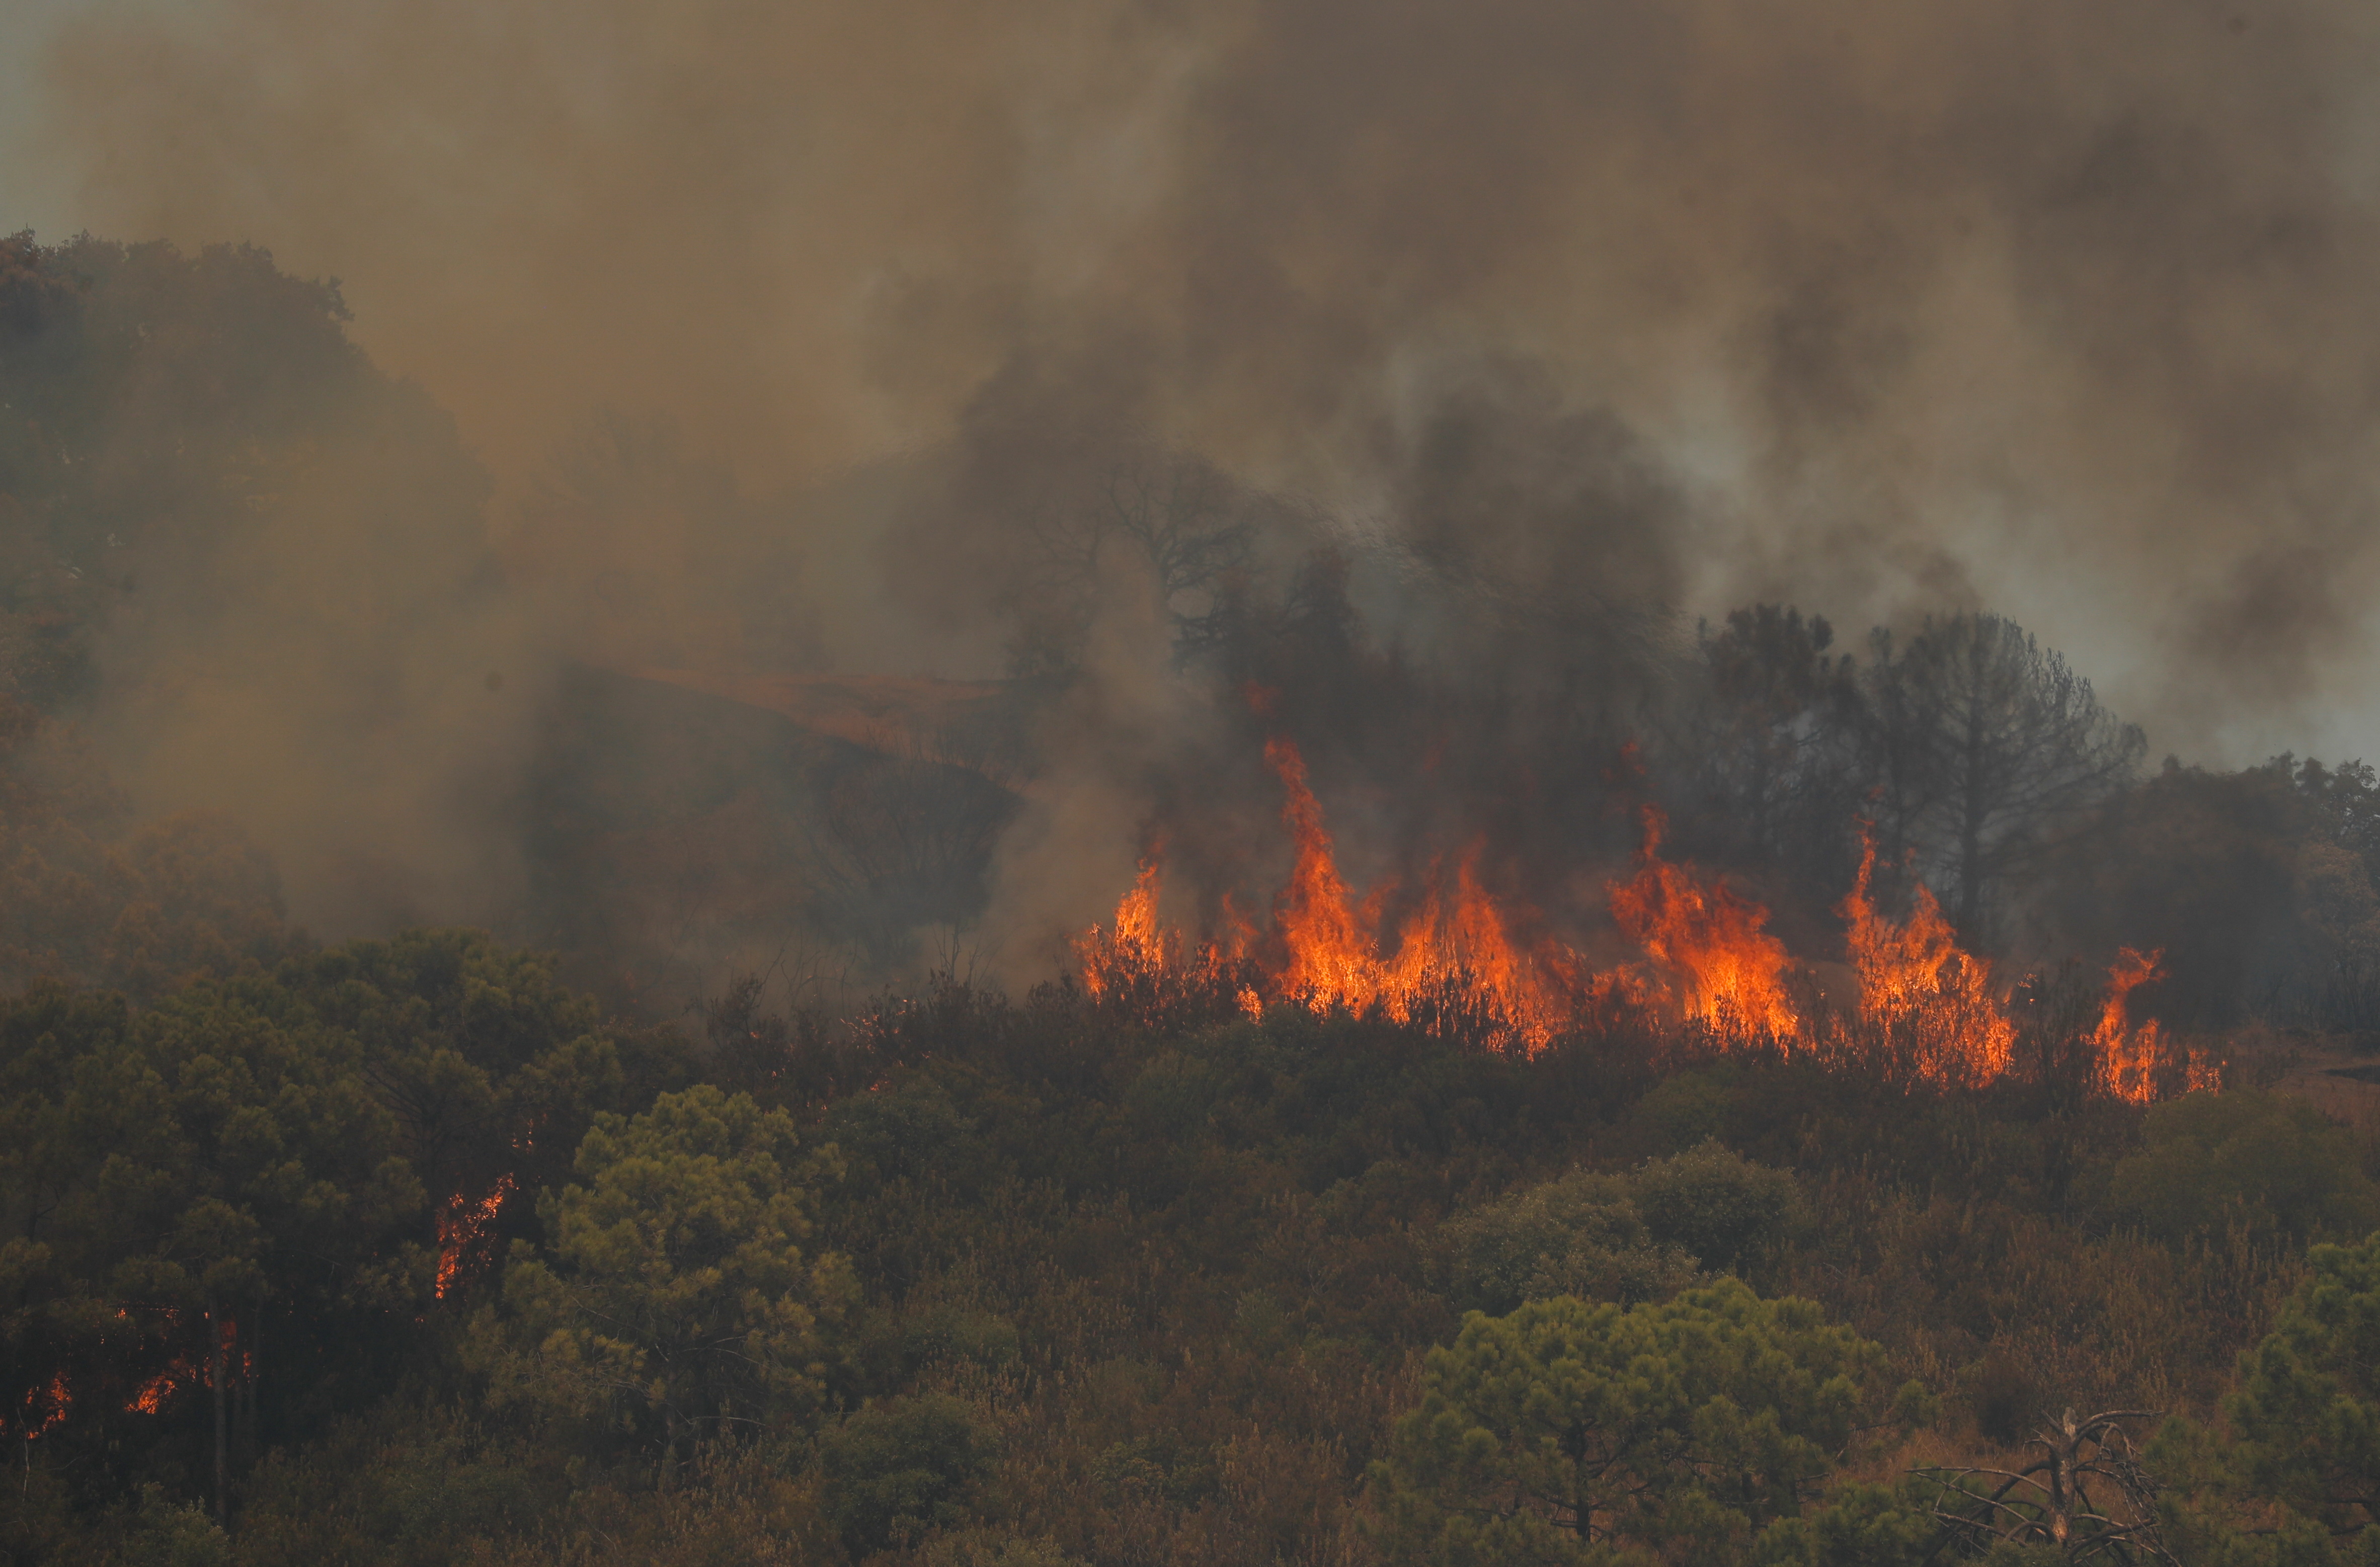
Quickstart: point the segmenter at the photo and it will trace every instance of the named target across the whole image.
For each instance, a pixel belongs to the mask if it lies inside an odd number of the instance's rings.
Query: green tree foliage
[[[2282,1309],[2270,1333],[2240,1360],[2239,1389],[2225,1401],[2232,1439],[2178,1422],[2160,1437],[2156,1456],[2176,1475],[2192,1482],[2192,1505],[2182,1510],[2182,1527],[2194,1559],[2240,1567],[2325,1567],[2380,1561],[2380,1234],[2354,1245],[2317,1245],[2309,1254],[2311,1275]]]
[[[422,933],[388,943],[358,943],[229,979],[200,982],[137,1011],[119,996],[41,985],[0,1005],[0,1337],[8,1410],[38,1410],[45,1452],[100,1494],[128,1470],[219,1493],[248,1453],[368,1398],[425,1336],[440,1293],[468,1294],[469,1258],[441,1222],[458,1167],[536,1172],[528,1143],[544,1127],[571,1142],[597,1110],[651,1099],[653,1052],[621,1052],[585,1002],[551,984],[539,963],[470,933]],[[423,1082],[438,1086],[442,1119],[420,1119]]]
[[[1860,1481],[1840,1486],[1807,1517],[1780,1520],[1763,1534],[1756,1545],[1761,1567],[1916,1567],[1933,1554],[1939,1530],[1925,1500],[1932,1488],[1910,1485],[1895,1488]]]
[[[2109,1201],[2119,1214],[2168,1240],[2236,1224],[2259,1236],[2279,1235],[2297,1241],[2359,1233],[2380,1221],[2380,1192],[2362,1172],[2352,1135],[2303,1100],[2257,1090],[2192,1094],[2150,1109],[2142,1148],[2115,1166]]]
[[[1842,1486],[1918,1465],[2023,1468],[2000,1448],[2071,1395],[2207,1412],[2299,1265],[2281,1235],[2162,1242],[2101,1221],[2116,1153],[2134,1144],[2144,1111],[2098,1100],[2048,1118],[2022,1096],[1908,1093],[1801,1061],[1742,1057],[1657,1087],[1641,1036],[1621,1026],[1525,1058],[1463,1050],[1411,1027],[1292,1013],[1221,1026],[1153,1027],[1056,988],[1013,1001],[950,986],[843,1024],[765,1031],[785,1053],[685,1057],[613,1029],[528,958],[477,937],[433,933],[346,948],[148,1006],[51,986],[0,1011],[7,1281],[33,1296],[9,1327],[0,1549],[27,1563],[154,1560],[170,1534],[242,1562],[837,1561],[862,1549],[932,1567],[1155,1561],[1177,1566],[1460,1555],[1445,1525],[1517,1536],[1513,1475],[1597,1440],[1626,1461],[1593,1506],[1598,1540],[1549,1527],[1549,1559],[1879,1563],[1900,1560],[1939,1496]],[[743,1117],[814,1227],[793,1244],[795,1291],[814,1289],[821,1253],[847,1254],[862,1297],[811,1323],[809,1363],[759,1440],[739,1419],[703,1423],[668,1463],[652,1357],[616,1400],[593,1386],[610,1324],[686,1285],[729,1336],[768,1318],[725,1297],[740,1244],[771,1229],[746,1160],[698,1125]],[[1415,1405],[1464,1392],[1426,1353],[1456,1338],[1465,1301],[1549,1287],[1585,1238],[1683,1269],[1684,1297],[1527,1307],[1490,1330],[1446,1458]],[[2021,1366],[2010,1430],[1978,1431],[1963,1407],[1938,1431],[1841,1446],[1824,1403],[1828,1332],[1883,1342],[1891,1366],[1843,1354],[1857,1427],[1879,1419],[1890,1382]],[[238,1315],[230,1381],[231,1523],[213,1531],[207,1324],[132,1308],[110,1269],[157,1257],[228,1291],[261,1274],[270,1293]],[[540,1328],[490,1302],[490,1273],[464,1266],[442,1301],[431,1248],[468,1168],[518,1175],[490,1237],[526,1240],[560,1311]],[[2162,1506],[2197,1506],[2237,1533],[2277,1517],[2223,1440],[2204,1465],[2155,1464]],[[421,1181],[420,1200],[371,1234],[334,1235],[281,1194],[327,1186],[360,1233],[373,1142]],[[1736,1269],[1824,1304],[1819,1322],[1699,1278],[1731,1248]],[[343,1083],[368,1106],[334,1140],[279,1124],[278,1104],[332,1116]],[[731,1073],[766,1099],[730,1113],[730,1087],[683,1094],[687,1069]],[[128,1176],[170,1169],[190,1197],[129,1179],[115,1209],[94,1193],[108,1163]],[[1612,1427],[1545,1427],[1593,1382]],[[710,1262],[628,1211],[713,1231]],[[851,1176],[829,1184],[801,1169],[824,1143],[844,1144]],[[916,1414],[947,1397],[997,1449]],[[124,1409],[160,1369],[175,1378],[159,1409]],[[1384,1459],[1409,1495],[1361,1482]],[[558,1327],[571,1364],[537,1362]],[[275,1065],[302,1041],[320,1067]],[[306,1177],[276,1188],[266,1155]]]
[[[1520,1191],[1439,1226],[1439,1260],[1454,1296],[1465,1307],[1501,1315],[1528,1300],[1567,1295],[1584,1299],[1631,1302],[1667,1298],[1702,1277],[1691,1254],[1679,1245],[1656,1243],[1640,1212],[1630,1182],[1623,1177],[1578,1172]]]
[[[899,1398],[857,1411],[827,1435],[820,1447],[821,1467],[828,1488],[830,1515],[849,1549],[857,1557],[892,1544],[914,1542],[929,1531],[958,1523],[967,1496],[990,1476],[994,1449],[991,1438],[964,1403],[947,1394]],[[994,1560],[1004,1561],[1012,1555],[1031,1555],[1004,1549]]]
[[[1398,1425],[1387,1462],[1376,1472],[1397,1549],[1410,1560],[1453,1563],[1619,1561],[1632,1547],[1718,1561],[1771,1521],[1792,1516],[1864,1426],[1880,1420],[1883,1350],[1845,1328],[1828,1325],[1812,1302],[1762,1299],[1738,1281],[1725,1280],[1663,1304],[1591,1306],[1568,1298],[1529,1303],[1502,1318],[1472,1314],[1452,1347],[1431,1353],[1419,1407]]]
[[[314,1443],[266,1456],[246,1484],[237,1531],[242,1567],[293,1567],[345,1560],[395,1567],[428,1567],[466,1559],[473,1538],[529,1529],[563,1492],[560,1477],[533,1442],[504,1439],[451,1407],[423,1409],[397,1402],[368,1415],[351,1415],[333,1422]]]
[[[828,1367],[820,1319],[842,1312],[846,1288],[840,1258],[807,1255],[816,1182],[836,1174],[832,1152],[804,1156],[789,1116],[761,1110],[749,1097],[704,1086],[658,1098],[650,1111],[631,1118],[600,1114],[579,1148],[574,1169],[584,1182],[544,1193],[538,1205],[550,1239],[544,1251],[516,1242],[504,1285],[508,1321],[488,1317],[481,1325],[502,1388],[657,1439],[666,1466],[684,1455],[696,1439],[733,1427],[771,1429],[817,1408]]]
[[[254,1433],[256,1388],[285,1349],[293,1370],[306,1366],[309,1333],[288,1345],[264,1323],[321,1325],[409,1303],[408,1261],[422,1254],[405,1233],[423,1211],[421,1185],[399,1149],[394,1122],[363,1076],[360,1049],[293,1004],[287,992],[261,978],[198,986],[143,1014],[55,989],[30,992],[0,1023],[13,1116],[30,1134],[1,1173],[9,1200],[14,1305],[6,1329],[23,1379],[47,1365],[74,1393],[67,1438],[99,1453],[142,1446],[155,1417],[197,1415],[197,1383],[211,1387],[213,1488],[221,1495],[231,1440]]]
[[[1764,1244],[1779,1240],[1802,1211],[1801,1195],[1790,1172],[1750,1162],[1711,1138],[1682,1154],[1648,1163],[1632,1178],[1637,1204],[1652,1234],[1658,1240],[1683,1247],[1708,1268],[1731,1269]]]
[[[669,1034],[620,1030],[608,1025],[595,1002],[559,983],[549,959],[468,930],[420,930],[382,941],[348,943],[284,967],[279,979],[326,1022],[361,1040],[374,1090],[398,1120],[411,1158],[435,1198],[477,1197],[507,1174],[526,1189],[563,1178],[594,1113],[645,1106],[658,1088],[683,1087],[689,1067],[684,1046]]]
[[[1622,1175],[1579,1171],[1523,1189],[1439,1226],[1437,1254],[1439,1266],[1460,1305],[1494,1313],[1508,1312],[1524,1301],[1562,1295],[1625,1303],[1666,1298],[1704,1277],[1699,1269],[1727,1270],[1757,1247],[1781,1239],[1803,1206],[1791,1175],[1745,1160],[1713,1139]]]

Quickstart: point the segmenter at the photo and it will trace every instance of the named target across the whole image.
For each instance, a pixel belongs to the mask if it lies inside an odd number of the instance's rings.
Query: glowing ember
[[[24,1399],[24,1410],[20,1424],[20,1439],[29,1442],[38,1439],[64,1421],[73,1402],[71,1390],[65,1373],[55,1373],[47,1386],[27,1390]]]
[[[437,1219],[438,1266],[434,1287],[435,1297],[444,1299],[468,1262],[483,1249],[488,1230],[515,1185],[514,1178],[507,1174],[501,1176],[485,1197],[474,1203],[460,1192],[449,1198]]]
[[[148,1414],[162,1413],[178,1391],[182,1381],[190,1374],[186,1367],[159,1373],[141,1384],[126,1406],[128,1412]]]

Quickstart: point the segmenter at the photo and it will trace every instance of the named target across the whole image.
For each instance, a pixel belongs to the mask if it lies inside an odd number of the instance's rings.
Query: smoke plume
[[[586,573],[626,551],[645,652],[979,678],[1006,668],[1032,540],[1087,481],[1138,452],[1188,452],[1316,521],[1296,538],[1349,552],[1357,602],[1402,646],[1483,669],[1530,666],[1552,639],[1608,671],[1671,614],[1789,599],[1852,626],[1988,605],[2058,646],[2161,750],[2237,763],[2284,745],[2360,752],[2380,741],[2364,681],[2375,554],[2367,433],[2380,407],[2380,230],[2372,201],[2380,17],[2346,0],[1860,3],[1755,8],[1706,0],[1493,0],[1461,6],[1245,0],[1193,7],[1110,0],[847,6],[462,0],[206,0],[188,6],[96,5],[45,30],[38,153],[72,188],[75,220],[106,235],[257,242],[297,275],[337,275],[375,361],[427,388],[495,475],[510,583],[544,582],[422,638],[520,639],[533,659],[587,655]],[[1147,603],[1100,621],[1087,645],[1096,686],[1047,735],[1109,897],[1153,739],[1184,724],[1124,622],[1165,618]],[[552,504],[552,456],[601,407],[660,419],[720,480],[710,552],[629,544]],[[773,652],[719,638],[709,571],[794,553],[774,614],[808,627]],[[242,613],[211,623],[248,661],[305,660],[306,618]],[[401,749],[413,724],[451,748],[455,713],[427,699],[374,731]],[[1050,872],[1049,804],[1030,809],[1007,854]],[[255,743],[309,747],[345,721],[309,708]],[[325,588],[382,545],[322,553]],[[182,774],[170,727],[142,753]],[[1083,701],[1128,720],[1086,726]]]

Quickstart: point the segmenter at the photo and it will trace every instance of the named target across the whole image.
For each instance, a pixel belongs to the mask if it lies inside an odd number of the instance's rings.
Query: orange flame
[[[2161,950],[2144,954],[2126,946],[2109,974],[2107,990],[2092,1043],[2105,1088],[2116,1097],[2143,1104],[2155,1098],[2152,1077],[2159,1057],[2160,1027],[2153,1019],[2134,1029],[2128,1026],[2129,995],[2140,986],[2161,977]]]
[[[1847,923],[1849,953],[1860,980],[1861,1018],[1879,1029],[1926,1078],[1981,1086],[2010,1070],[2016,1029],[1992,990],[1989,964],[1961,949],[1931,891],[1918,884],[1908,920],[1898,925],[1878,915],[1869,897],[1876,856],[1874,838],[1863,823],[1863,853],[1854,888],[1838,907]]]
[[[1095,998],[1106,996],[1129,976],[1167,967],[1172,943],[1157,924],[1160,869],[1155,854],[1143,862],[1134,888],[1120,901],[1111,931],[1094,927],[1075,942],[1086,990]]]
[[[126,1406],[127,1412],[154,1414],[162,1413],[179,1391],[182,1380],[190,1374],[188,1367],[177,1364],[176,1368],[158,1373],[141,1384]]]
[[[1610,907],[1619,924],[1665,974],[1669,992],[1685,1019],[1708,1025],[1724,1039],[1766,1036],[1786,1045],[1806,1042],[1806,1033],[1784,985],[1791,963],[1781,941],[1764,931],[1768,911],[1718,881],[1704,885],[1688,869],[1661,860],[1658,852],[1667,821],[1657,808],[1644,810],[1645,840],[1635,878],[1611,890]]]
[[[434,1286],[435,1298],[444,1299],[467,1266],[483,1247],[488,1229],[516,1185],[513,1175],[502,1175],[483,1198],[474,1203],[459,1191],[448,1199],[437,1219],[438,1265]]]
[[[65,1420],[73,1401],[71,1388],[63,1371],[55,1373],[46,1387],[29,1389],[24,1397],[24,1412],[20,1423],[20,1438],[28,1442],[37,1439]]]
[[[1093,926],[1075,941],[1084,988],[1099,1001],[1148,1014],[1188,998],[1205,1014],[1261,1018],[1270,1003],[1384,1017],[1535,1054],[1595,1008],[1656,1005],[1724,1048],[1773,1047],[1841,1063],[1874,1062],[1906,1078],[1943,1087],[1988,1085],[2013,1071],[2017,1028],[1988,962],[1961,949],[1932,893],[1917,885],[1908,917],[1897,921],[1880,913],[1872,897],[1876,849],[1865,828],[1856,883],[1838,906],[1859,985],[1858,1025],[1825,1010],[1805,1017],[1796,1001],[1796,966],[1759,901],[1660,856],[1667,820],[1648,807],[1634,875],[1609,889],[1609,913],[1645,958],[1597,976],[1570,947],[1515,938],[1516,912],[1482,886],[1479,843],[1460,857],[1451,882],[1434,864],[1390,936],[1383,929],[1397,884],[1379,884],[1359,902],[1346,883],[1301,753],[1288,737],[1268,739],[1264,756],[1280,781],[1294,860],[1263,937],[1223,898],[1224,933],[1185,962],[1183,933],[1160,922],[1160,857],[1152,851],[1107,928]],[[2099,1087],[2134,1101],[2153,1097],[2152,1070],[2166,1046],[2155,1023],[2125,1027],[2125,997],[2155,972],[2155,960],[2127,950],[2116,971],[2090,1056]],[[2219,1087],[2219,1067],[2193,1051],[2182,1075],[2190,1090]]]
[[[1285,737],[1267,740],[1264,755],[1282,782],[1285,796],[1281,818],[1290,830],[1297,852],[1291,880],[1275,904],[1276,926],[1287,948],[1288,960],[1281,979],[1286,994],[1320,1014],[1341,1007],[1357,1011],[1381,995],[1383,977],[1368,932],[1360,928],[1336,866],[1331,844],[1299,752]]]
[[[1504,914],[1477,881],[1477,844],[1459,862],[1450,913],[1435,869],[1419,905],[1398,930],[1392,955],[1386,955],[1378,925],[1393,883],[1376,888],[1360,907],[1354,905],[1335,864],[1334,850],[1294,743],[1278,735],[1267,742],[1266,756],[1284,787],[1283,819],[1297,850],[1291,880],[1276,902],[1275,924],[1285,955],[1278,981],[1284,995],[1317,1013],[1379,1011],[1398,1022],[1412,1023],[1419,1011],[1451,1003],[1493,1044],[1516,1044],[1533,1053],[1549,1042],[1568,1007],[1561,979],[1569,966],[1556,950],[1528,954],[1515,943]],[[1243,992],[1242,1010],[1258,1016],[1261,1002],[1252,992]]]
[[[1224,930],[1184,963],[1182,937],[1157,918],[1161,873],[1155,854],[1144,861],[1135,883],[1120,902],[1111,925],[1087,929],[1075,942],[1084,989],[1096,999],[1156,1005],[1159,998],[1202,987],[1249,1020],[1260,1020],[1270,999],[1324,1013],[1378,1013],[1408,1024],[1422,1015],[1436,1029],[1459,1012],[1468,1030],[1496,1045],[1536,1050],[1548,1043],[1571,1009],[1567,991],[1573,963],[1549,945],[1528,951],[1514,940],[1507,913],[1479,882],[1476,844],[1459,863],[1450,898],[1435,868],[1416,906],[1386,941],[1381,915],[1396,886],[1384,883],[1358,905],[1338,869],[1333,844],[1295,744],[1275,736],[1265,752],[1284,790],[1282,815],[1295,850],[1291,876],[1274,903],[1271,935],[1264,940],[1225,896],[1220,905]]]

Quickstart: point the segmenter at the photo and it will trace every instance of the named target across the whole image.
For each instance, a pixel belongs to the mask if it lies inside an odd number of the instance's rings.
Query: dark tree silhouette
[[[1846,856],[1861,792],[1852,741],[1859,698],[1852,658],[1832,653],[1833,628],[1824,617],[1803,617],[1795,608],[1760,604],[1730,612],[1721,629],[1700,628],[1698,679],[1680,706],[1678,758],[1689,770],[1691,798],[1726,852],[1775,861],[1803,877],[1828,881],[1850,871]]]
[[[1177,651],[1186,659],[1226,638],[1248,578],[1258,571],[1260,547],[1268,533],[1292,534],[1313,520],[1280,500],[1253,492],[1196,456],[1164,454],[1120,461],[1087,490],[1055,504],[1028,528],[1031,567],[1014,597],[1019,624],[1010,649],[1019,674],[1062,674],[1077,664],[1103,595],[1113,590],[1118,571],[1138,576],[1173,631]]]
[[[1927,621],[1897,650],[1888,632],[1876,633],[1873,661],[1863,673],[1866,760],[1886,851],[1914,849],[1927,879],[1950,891],[1957,927],[1971,946],[1984,942],[1994,893],[2009,878],[2029,868],[2090,808],[2130,784],[2145,747],[2143,735],[2099,705],[2089,683],[2018,626],[1996,615],[1977,613]]]

